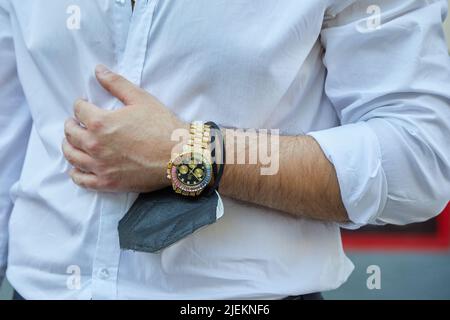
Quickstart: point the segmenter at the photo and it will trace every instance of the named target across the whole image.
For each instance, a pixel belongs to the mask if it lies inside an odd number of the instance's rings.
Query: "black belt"
[[[321,293],[312,293],[310,294],[294,296],[289,296],[281,300],[323,300],[323,297]],[[14,290],[13,299],[14,300],[25,300],[18,292]]]

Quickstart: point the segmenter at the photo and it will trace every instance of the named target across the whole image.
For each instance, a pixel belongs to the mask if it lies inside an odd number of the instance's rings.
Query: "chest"
[[[285,56],[299,56],[299,50],[309,46],[317,39],[320,29],[325,5],[319,0],[304,1],[290,0],[261,0],[257,1],[245,0],[178,0],[174,1],[162,0],[142,0],[133,5],[132,0],[46,0],[44,6],[42,0],[23,0],[13,4],[16,16],[17,26],[21,31],[27,49],[32,53],[36,52],[43,58],[60,60],[72,56],[76,51],[83,55],[83,50],[106,52],[113,50],[116,55],[126,50],[127,41],[131,33],[144,33],[148,40],[145,45],[150,46],[171,56],[175,55],[182,57],[193,53],[201,55],[213,55],[220,51],[222,57],[231,61],[244,59],[259,60],[281,50]],[[151,17],[152,21],[148,28],[143,27],[147,24],[138,21],[151,6]]]

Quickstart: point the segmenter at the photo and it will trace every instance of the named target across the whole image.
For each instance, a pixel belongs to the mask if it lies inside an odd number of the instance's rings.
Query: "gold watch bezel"
[[[172,187],[175,192],[184,196],[197,196],[201,194],[213,180],[212,163],[211,154],[209,150],[210,138],[210,127],[201,123],[195,122],[190,125],[190,137],[187,144],[183,148],[183,152],[178,154],[168,163],[167,170],[167,177],[172,183]],[[202,163],[205,171],[205,176],[201,183],[193,185],[190,185],[178,179],[177,168],[181,166],[185,157],[189,157],[189,159],[195,159],[194,163]]]

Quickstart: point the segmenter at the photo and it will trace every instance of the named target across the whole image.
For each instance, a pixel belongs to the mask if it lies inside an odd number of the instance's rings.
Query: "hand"
[[[70,172],[71,179],[78,185],[85,188],[99,191],[120,192],[150,192],[170,185],[170,181],[166,177],[166,167],[174,148],[177,143],[171,140],[172,133],[177,129],[186,129],[186,135],[189,129],[189,125],[181,121],[154,97],[142,89],[136,86],[121,76],[101,65],[96,67],[96,76],[100,84],[114,96],[123,102],[124,107],[115,111],[104,110],[91,103],[81,100],[77,100],[74,105],[75,118],[68,119],[65,124],[65,137],[62,148],[65,157],[74,168]]]

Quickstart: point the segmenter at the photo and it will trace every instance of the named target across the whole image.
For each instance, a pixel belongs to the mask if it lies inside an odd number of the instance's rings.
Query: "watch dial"
[[[196,164],[187,160],[177,167],[177,176],[180,181],[185,184],[189,186],[195,186],[199,184],[203,181],[205,177],[205,173],[206,169],[203,163]]]
[[[190,192],[195,192],[199,191],[203,189],[208,185],[211,180],[211,164],[203,158],[202,154],[192,153],[186,153],[178,157],[174,162],[174,166],[172,169],[172,175],[174,178],[174,182],[176,186],[185,191]]]

